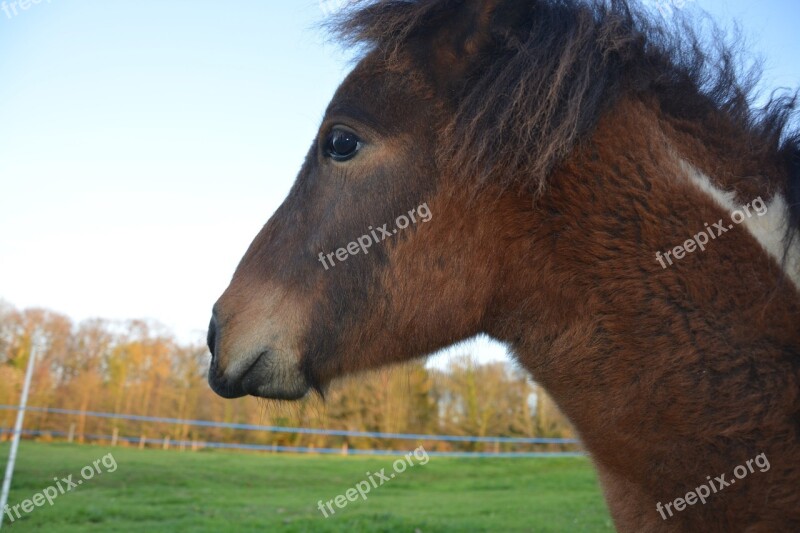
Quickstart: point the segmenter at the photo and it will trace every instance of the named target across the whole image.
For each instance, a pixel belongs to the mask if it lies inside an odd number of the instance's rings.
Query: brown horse
[[[617,527],[624,531],[800,531],[800,136],[790,131],[795,99],[777,94],[763,110],[750,108],[752,77],[742,75],[731,49],[680,22],[665,28],[626,0],[372,0],[359,3],[335,21],[341,39],[364,49],[364,56],[336,93],[291,193],[247,250],[228,288],[216,304],[209,333],[211,387],[221,395],[297,399],[343,375],[421,356],[482,332],[509,343],[517,360],[546,388],[575,425],[596,466]]]

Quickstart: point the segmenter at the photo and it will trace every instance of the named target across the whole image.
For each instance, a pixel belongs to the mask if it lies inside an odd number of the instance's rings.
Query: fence
[[[429,451],[430,456],[461,457],[527,458],[534,457],[571,457],[585,455],[578,450],[579,441],[575,439],[483,436],[437,435],[356,431],[216,422],[207,420],[188,420],[137,415],[38,407],[26,407],[25,412],[52,414],[68,417],[73,416],[132,421],[142,423],[230,429],[251,432],[315,435],[354,438],[371,438],[385,440],[410,440],[418,442],[453,442],[494,444],[496,451],[488,452]],[[141,448],[150,445],[164,448],[177,447],[197,451],[203,449],[232,449],[257,451],[351,455],[404,455],[408,450],[361,449],[351,448],[345,443],[341,448],[220,442],[192,439],[148,438],[142,433],[138,436],[120,436],[115,427],[112,435],[92,434],[81,435],[85,440],[103,441],[116,445],[120,443],[135,444]],[[523,445],[543,445],[576,448],[568,451],[554,451],[500,452],[500,444]],[[22,435],[30,437],[62,437],[71,442],[75,436],[74,422],[68,431],[53,429],[23,430]],[[9,405],[0,405],[2,411],[19,410],[19,406]],[[4,435],[12,433],[13,429],[2,427],[0,433]]]

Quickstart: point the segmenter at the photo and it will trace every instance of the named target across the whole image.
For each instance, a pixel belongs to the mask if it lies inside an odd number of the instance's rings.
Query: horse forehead
[[[387,69],[378,59],[368,56],[361,61],[348,75],[339,87],[329,105],[326,114],[350,116],[377,129],[394,127],[407,124],[423,115],[428,105],[430,93],[424,90],[425,85],[418,71],[410,64],[402,70]]]

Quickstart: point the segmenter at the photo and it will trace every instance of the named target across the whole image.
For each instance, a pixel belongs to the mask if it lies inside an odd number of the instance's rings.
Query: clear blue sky
[[[289,190],[329,100],[349,66],[350,54],[326,42],[315,26],[323,17],[324,8],[340,0],[259,1],[141,0],[127,2],[103,0],[45,0],[8,18],[0,4],[0,297],[20,307],[45,306],[79,319],[94,316],[113,318],[149,317],[161,321],[185,339],[202,337],[212,304],[225,287],[247,245]],[[702,8],[723,21],[740,20],[753,50],[766,56],[769,85],[800,86],[800,0],[687,0],[687,9]]]

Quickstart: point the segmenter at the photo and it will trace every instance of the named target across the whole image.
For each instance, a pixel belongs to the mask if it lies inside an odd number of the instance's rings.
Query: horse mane
[[[707,126],[691,130],[706,144],[725,147],[724,138],[741,138],[741,149],[788,170],[784,193],[790,206],[792,226],[786,235],[796,234],[791,228],[800,228],[800,131],[791,131],[799,94],[776,90],[765,107],[753,107],[761,72],[757,66],[746,68],[737,38],[730,43],[727,35],[706,19],[709,29],[676,12],[670,21],[658,19],[632,0],[353,0],[331,23],[332,30],[342,43],[376,53],[385,69],[407,71],[409,55],[424,70],[446,72],[448,65],[431,64],[442,41],[434,38],[440,31],[475,31],[476,24],[457,26],[462,13],[488,10],[488,21],[479,42],[484,43],[459,81],[446,87],[454,108],[438,154],[440,162],[462,175],[475,177],[478,184],[492,183],[523,188],[538,196],[545,190],[550,171],[592,132],[600,117],[624,96],[654,98],[663,116]]]

